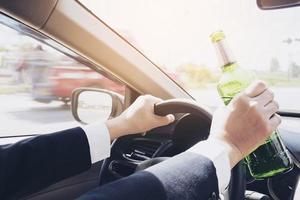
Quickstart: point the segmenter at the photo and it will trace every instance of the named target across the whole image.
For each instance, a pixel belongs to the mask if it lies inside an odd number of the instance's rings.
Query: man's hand
[[[168,115],[164,117],[158,116],[154,114],[154,105],[162,101],[161,99],[154,97],[150,95],[145,95],[137,98],[135,102],[129,107],[119,116],[113,119],[107,121],[106,124],[109,130],[110,134],[112,140],[118,137],[130,134],[143,133],[147,131],[157,127],[166,125],[174,121],[174,115]]]
[[[228,148],[231,165],[232,167],[239,161],[253,151],[265,141],[277,127],[281,122],[281,117],[275,113],[278,111],[278,103],[274,99],[273,93],[269,90],[264,82],[260,81],[257,81],[252,84],[242,93],[233,99],[229,105],[225,108],[217,110],[214,115],[211,131],[211,138],[218,139],[226,143]]]

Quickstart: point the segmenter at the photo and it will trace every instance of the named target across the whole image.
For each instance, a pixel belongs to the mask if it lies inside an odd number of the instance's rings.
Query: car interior
[[[117,116],[135,100],[141,94],[151,94],[165,100],[154,108],[156,114],[163,116],[167,114],[175,114],[176,118],[175,122],[169,125],[151,130],[145,135],[144,133],[119,138],[112,142],[111,149],[111,156],[103,161],[94,164],[90,170],[57,183],[36,193],[23,198],[27,200],[60,200],[73,199],[94,188],[129,175],[163,161],[184,151],[200,141],[206,140],[209,135],[213,111],[204,104],[198,101],[198,102],[175,81],[138,49],[83,5],[80,1],[60,0],[30,0],[22,1],[12,0],[8,1],[0,0],[0,23],[53,48],[67,56],[85,65],[109,78],[125,85],[124,96],[111,91],[92,88],[80,88],[73,92],[70,114],[72,112],[75,119],[83,124],[88,124],[80,115],[79,97],[86,92],[92,92],[96,95],[109,95],[111,102],[110,118]],[[300,162],[300,131],[280,129],[281,136],[295,164],[293,169],[287,173],[263,180],[254,180],[249,173],[243,160],[232,170],[231,181],[224,195],[225,199],[235,200],[244,199],[271,199],[290,200],[300,198],[300,191],[297,192]],[[37,134],[15,136],[0,136],[1,144],[14,142]],[[279,114],[286,120],[299,120],[300,114],[289,111],[280,111]],[[274,9],[288,6],[270,5],[269,1],[258,1],[258,5],[263,9]]]

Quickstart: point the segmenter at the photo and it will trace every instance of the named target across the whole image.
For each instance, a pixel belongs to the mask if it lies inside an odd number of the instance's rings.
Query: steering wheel
[[[164,116],[168,114],[174,114],[178,113],[185,114],[189,113],[193,115],[197,115],[201,120],[201,122],[206,123],[207,127],[210,127],[212,120],[212,115],[208,108],[194,101],[185,99],[170,99],[157,104],[154,107],[154,113],[157,115]],[[225,193],[225,197],[227,197],[231,200],[237,200],[244,199],[246,179],[244,165],[242,161],[232,169],[231,173],[231,177],[230,181],[229,186]],[[116,179],[111,176],[109,172],[116,160],[114,160],[113,155],[117,155],[119,151],[116,147],[125,140],[121,138],[114,141],[111,149],[112,153],[110,158],[105,159],[102,165],[100,172],[100,179],[99,184],[101,185]],[[118,160],[117,162],[122,162],[130,169],[134,170],[127,175],[129,175],[135,171],[143,170],[151,166],[159,163],[169,158],[167,157],[156,157],[147,160],[138,164],[132,164]],[[123,177],[116,174],[114,174],[115,177],[119,178]],[[129,136],[127,138],[133,138],[136,136]]]
[[[168,114],[184,113],[188,113],[200,116],[202,119],[210,124],[212,120],[212,116],[210,112],[203,106],[201,106],[193,101],[184,99],[170,99],[172,100],[167,100],[157,104],[154,107],[154,113],[160,116],[164,116]],[[230,200],[237,200],[244,199],[246,179],[245,176],[245,167],[242,161],[236,165],[232,170],[230,183],[227,192],[228,192],[228,196]],[[136,171],[142,170],[165,160],[169,157],[157,157],[145,161],[141,163],[137,166]]]

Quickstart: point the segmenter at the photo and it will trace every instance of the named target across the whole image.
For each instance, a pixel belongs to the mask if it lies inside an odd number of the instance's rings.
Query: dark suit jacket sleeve
[[[198,200],[219,199],[218,182],[215,168],[211,160],[198,154],[190,152],[186,152],[181,154],[149,168],[145,171],[141,171],[130,176],[100,187],[78,198],[82,200],[151,200]]]
[[[17,199],[20,197],[39,190],[51,184],[89,169],[91,165],[91,161],[88,141],[84,132],[80,127],[71,129],[51,134],[43,135],[27,139],[11,145],[0,146],[0,199]]]

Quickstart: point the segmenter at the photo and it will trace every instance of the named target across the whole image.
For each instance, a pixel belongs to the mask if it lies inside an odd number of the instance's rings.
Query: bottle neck
[[[237,62],[233,62],[235,63],[229,63],[221,67],[223,73],[224,72],[229,72],[233,71],[238,68],[238,66]]]
[[[214,44],[216,51],[219,62],[221,67],[223,71],[226,70],[226,71],[229,70],[234,67],[235,69],[237,65],[237,63],[230,49],[227,44],[225,39],[223,39],[216,42],[214,42]],[[228,68],[230,69],[225,69]]]

